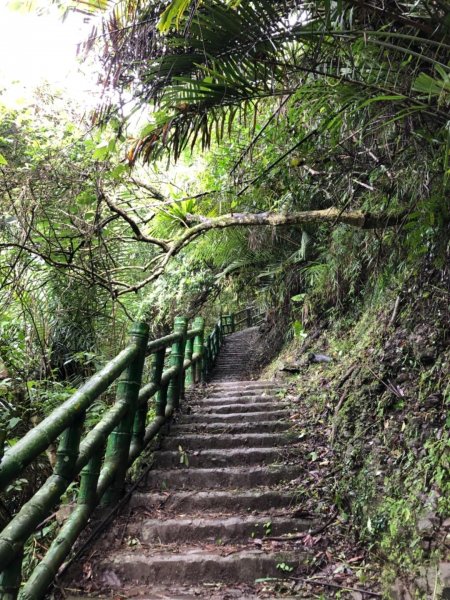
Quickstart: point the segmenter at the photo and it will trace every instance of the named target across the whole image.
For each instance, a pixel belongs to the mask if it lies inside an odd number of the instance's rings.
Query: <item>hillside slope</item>
[[[310,323],[306,337],[297,337],[290,341],[265,373],[291,383],[291,392],[296,395],[299,408],[299,424],[310,461],[309,473],[302,491],[314,489],[319,503],[326,513],[336,509],[339,517],[327,533],[333,538],[333,528],[345,529],[347,540],[355,541],[355,563],[346,567],[362,580],[381,567],[385,591],[391,593],[394,580],[397,598],[447,597],[436,580],[436,572],[445,583],[450,555],[450,454],[449,450],[450,348],[449,269],[427,266],[415,278],[409,278],[397,289],[386,289],[377,296],[371,295],[360,309],[330,318],[316,319]],[[335,556],[325,556],[321,570],[333,568],[339,562]],[[421,577],[428,566],[426,583]]]

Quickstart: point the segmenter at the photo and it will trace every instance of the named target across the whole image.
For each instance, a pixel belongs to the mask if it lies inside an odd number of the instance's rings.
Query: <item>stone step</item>
[[[195,414],[199,415],[208,414],[214,414],[245,413],[270,412],[280,410],[284,410],[288,408],[286,404],[280,401],[274,402],[269,402],[250,403],[239,403],[223,404],[203,405],[197,408]]]
[[[181,418],[183,423],[188,423],[195,422],[202,425],[208,423],[233,423],[245,421],[248,422],[271,421],[276,421],[284,418],[288,418],[290,414],[290,410],[275,410],[270,412],[264,411],[248,412],[244,413],[240,412],[235,412],[227,414],[219,413],[199,413],[184,415]]]
[[[296,519],[289,517],[272,517],[268,515],[253,516],[243,516],[207,518],[179,518],[162,520],[158,519],[146,519],[141,522],[129,524],[126,530],[126,536],[137,539],[142,544],[150,544],[195,543],[199,542],[212,543],[246,543],[253,538],[261,538],[272,535],[279,536],[305,532],[318,525],[309,520]]]
[[[222,376],[221,374],[217,374],[214,378],[214,381],[217,381],[223,383],[235,381],[236,374],[234,373],[232,374],[226,374]],[[246,377],[243,375],[241,375],[241,381],[245,381]]]
[[[223,422],[222,420],[210,423],[199,423],[195,419],[189,422],[179,422],[171,426],[171,432],[174,434],[189,432],[196,433],[207,433],[211,435],[225,433],[232,434],[233,432],[240,433],[270,433],[287,431],[292,425],[286,421],[268,421],[240,422]]]
[[[169,511],[178,511],[185,514],[192,512],[217,512],[234,513],[238,511],[264,511],[268,512],[283,509],[294,508],[297,502],[297,496],[289,493],[266,490],[259,491],[255,490],[218,491],[199,491],[155,493],[134,493],[129,502],[129,508],[163,509]]]
[[[268,466],[254,467],[250,469],[243,467],[232,467],[221,469],[195,468],[151,470],[147,475],[145,484],[148,489],[156,489],[160,491],[190,489],[196,490],[200,489],[237,488],[250,489],[263,486],[270,486],[292,480],[298,476],[298,469],[294,466]]]
[[[135,552],[119,551],[109,555],[93,563],[93,578],[111,589],[117,589],[130,584],[173,584],[175,573],[177,582],[181,582],[185,585],[207,582],[236,583],[244,583],[253,584],[256,579],[267,577],[283,578],[284,573],[276,566],[283,562],[293,568],[289,575],[295,575],[296,569],[306,562],[309,556],[306,551],[267,553],[261,550],[246,550],[234,552],[228,555],[220,548],[215,552],[206,550],[187,548],[185,552],[177,552],[177,547],[173,548],[168,547],[165,552],[146,552],[140,547]]]
[[[209,387],[219,390],[222,389],[229,389],[233,387],[240,390],[245,389],[261,389],[280,388],[280,383],[268,380],[267,381],[259,380],[231,380],[226,382],[218,382],[214,381],[209,384]]]
[[[186,452],[184,447],[182,451],[157,451],[153,454],[156,468],[185,468],[188,466],[194,468],[211,468],[215,467],[222,468],[243,465],[249,466],[267,464],[272,464],[277,461],[281,461],[283,457],[281,448],[234,448],[225,450],[209,449],[198,450],[191,452]]]
[[[177,450],[180,446],[186,450],[213,449],[243,447],[264,447],[287,446],[295,440],[295,436],[291,435],[271,433],[252,433],[230,434],[211,435],[193,434],[189,434],[173,436],[167,436],[162,443],[162,450]]]
[[[203,400],[238,398],[244,397],[248,399],[256,397],[263,398],[272,398],[276,397],[280,390],[266,390],[262,389],[248,390],[240,390],[230,389],[232,390],[227,390],[211,391]]]
[[[246,404],[251,404],[265,402],[277,402],[284,401],[276,396],[266,395],[218,395],[216,396],[209,396],[205,398],[192,400],[192,404],[198,406],[212,405],[239,404],[241,403]]]

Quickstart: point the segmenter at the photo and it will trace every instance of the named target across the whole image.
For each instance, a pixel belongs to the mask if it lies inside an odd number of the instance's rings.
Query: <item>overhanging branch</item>
[[[364,229],[374,229],[397,226],[405,214],[399,214],[371,213],[357,210],[344,212],[340,209],[332,207],[327,209],[306,211],[287,214],[283,214],[272,212],[264,212],[255,214],[247,213],[235,213],[213,218],[204,217],[199,215],[186,215],[185,222],[189,225],[194,225],[182,237],[189,237],[197,233],[211,229],[220,229],[237,226],[279,226],[300,225],[310,223],[325,223],[329,222],[334,224],[341,223]]]
[[[131,292],[136,292],[161,276],[169,260],[176,255],[186,246],[195,239],[208,231],[216,229],[223,229],[231,227],[249,227],[269,226],[273,227],[301,225],[315,223],[345,224],[363,229],[380,229],[392,227],[399,225],[406,215],[402,213],[392,214],[380,213],[382,214],[359,211],[345,211],[333,207],[329,209],[305,211],[288,214],[283,214],[271,212],[266,212],[254,214],[248,213],[235,213],[212,218],[190,214],[186,215],[184,221],[189,227],[169,244],[167,252],[163,253],[154,259],[154,269],[148,277],[137,284],[116,292],[118,296]]]

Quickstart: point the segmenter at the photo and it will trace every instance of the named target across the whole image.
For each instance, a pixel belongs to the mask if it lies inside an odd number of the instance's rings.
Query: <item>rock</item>
[[[297,373],[301,371],[302,365],[298,362],[294,363],[288,363],[282,364],[282,365],[279,370],[279,371],[283,371],[288,372]]]
[[[402,580],[397,580],[391,589],[390,596],[391,600],[413,600],[418,597],[423,598],[423,600],[433,600],[438,598],[442,600],[450,600],[450,562],[441,562],[436,565],[428,567],[423,567],[420,571],[420,577],[407,586]]]
[[[437,521],[436,517],[433,512],[426,515],[420,518],[417,524],[417,529],[420,534],[425,537],[432,537]]]
[[[436,359],[436,352],[435,348],[429,347],[422,350],[418,353],[418,358],[423,365],[430,365],[434,363]]]
[[[327,363],[332,362],[332,358],[326,355],[322,354],[318,354],[310,353],[308,359],[309,357],[309,362],[314,363]]]

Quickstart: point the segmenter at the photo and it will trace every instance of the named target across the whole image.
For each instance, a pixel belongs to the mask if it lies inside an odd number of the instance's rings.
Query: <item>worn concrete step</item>
[[[233,389],[229,390],[225,390],[213,391],[209,392],[205,398],[205,400],[215,399],[222,398],[224,399],[240,397],[250,398],[257,397],[271,398],[276,397],[279,392],[278,390],[267,390],[263,389],[245,390],[240,390]]]
[[[146,488],[151,489],[165,490],[198,489],[238,488],[249,489],[262,486],[270,486],[292,480],[298,476],[298,470],[296,466],[271,466],[252,467],[251,469],[240,467],[231,467],[222,469],[210,468],[159,469],[151,470],[148,474],[146,480]]]
[[[199,424],[223,422],[224,423],[238,423],[244,421],[250,422],[265,421],[276,421],[284,418],[288,418],[290,414],[290,410],[276,410],[268,412],[266,411],[246,412],[235,412],[227,414],[219,413],[210,413],[206,414],[201,412],[187,415],[182,415],[181,419],[183,423],[195,422]]]
[[[226,376],[217,375],[214,377],[214,381],[219,382],[229,382],[234,381],[236,377],[236,373],[232,373],[234,374],[224,375]],[[250,378],[246,378],[245,374],[241,374],[241,381],[248,380]]]
[[[240,360],[239,358],[233,359],[227,358],[229,359],[225,359],[217,361],[216,366],[217,367],[215,367],[218,372],[222,369],[227,368],[231,368],[235,369],[237,374],[242,371],[243,366],[242,363],[242,357]]]
[[[266,577],[283,578],[283,572],[276,566],[282,562],[293,568],[289,575],[295,574],[296,569],[307,561],[309,555],[306,551],[267,553],[261,550],[246,550],[227,555],[220,554],[220,547],[216,552],[187,548],[185,553],[177,552],[175,548],[168,547],[165,552],[146,552],[140,547],[135,552],[119,551],[93,563],[93,579],[103,582],[111,589],[118,589],[131,583],[138,584],[155,584],[173,583],[175,575],[177,581],[186,584],[196,584],[204,582],[239,583],[253,584],[256,579]]]
[[[272,388],[276,388],[280,387],[280,383],[274,381],[266,380],[235,380],[237,379],[223,382],[214,381],[208,385],[214,389],[229,389],[233,387],[237,389],[249,389]]]
[[[283,410],[288,408],[287,404],[280,401],[274,402],[265,401],[267,402],[248,403],[216,404],[211,405],[213,406],[204,405],[200,406],[195,412],[195,414],[214,414],[245,413],[268,412]]]
[[[229,370],[234,369],[236,373],[238,373],[243,370],[242,369],[242,357],[241,359],[229,360],[231,359],[219,361],[216,365],[217,372],[218,371],[228,368]]]
[[[176,450],[181,446],[184,450],[212,449],[244,447],[266,447],[268,448],[278,446],[284,447],[295,441],[295,435],[271,433],[241,433],[233,434],[225,433],[227,434],[215,435],[189,434],[173,436],[168,436],[162,441],[162,450]]]
[[[235,432],[236,434],[245,433],[267,433],[282,432],[288,430],[292,425],[287,421],[253,421],[248,422],[244,419],[239,422],[225,422],[221,420],[217,422],[207,423],[200,423],[194,419],[187,422],[179,422],[171,427],[171,432],[174,434],[189,432],[196,433],[203,433],[211,435],[226,433],[231,434]]]
[[[261,538],[272,535],[277,536],[295,534],[309,530],[318,525],[310,520],[287,517],[272,517],[268,515],[250,516],[241,516],[206,518],[179,518],[162,520],[158,519],[147,519],[143,521],[129,524],[126,531],[126,535],[136,539],[143,544],[196,543],[200,542],[219,543],[245,543],[254,538]]]
[[[297,500],[297,496],[290,493],[267,490],[239,490],[215,491],[200,491],[153,493],[134,493],[129,502],[129,508],[163,509],[169,511],[179,511],[180,513],[213,512],[235,513],[237,511],[262,511],[271,512],[295,507]]]
[[[220,395],[213,397],[209,397],[202,399],[195,400],[191,403],[196,406],[210,406],[230,404],[257,404],[263,402],[282,402],[283,400],[275,396],[265,395],[258,395],[248,396],[244,395],[238,396],[224,396]]]
[[[234,466],[245,465],[249,467],[255,465],[268,464],[272,464],[277,461],[281,461],[283,457],[282,449],[278,448],[247,448],[243,447],[224,450],[210,449],[197,450],[190,452],[184,448],[180,451],[158,451],[154,453],[155,464],[156,468],[185,468],[188,466],[194,468],[210,468],[217,467],[222,468]]]

